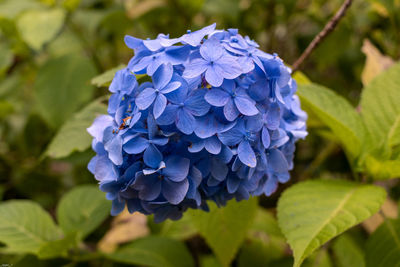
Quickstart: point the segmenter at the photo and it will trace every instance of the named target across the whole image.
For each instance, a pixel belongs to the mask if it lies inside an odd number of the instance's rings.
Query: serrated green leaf
[[[366,249],[366,267],[396,267],[400,266],[400,220],[386,219],[384,223],[370,236],[367,242]]]
[[[74,248],[77,244],[78,242],[77,237],[77,233],[75,232],[73,233],[68,234],[63,238],[58,240],[50,241],[42,245],[39,250],[37,254],[38,258],[41,259],[47,259],[59,257],[67,257],[68,255],[68,250]]]
[[[114,77],[116,72],[126,67],[126,65],[122,64],[121,64],[120,65],[105,72],[91,79],[91,84],[96,86],[98,87],[107,86],[110,84]]]
[[[240,246],[244,240],[250,227],[253,223],[257,209],[257,198],[252,198],[246,201],[242,201],[238,202],[234,200],[229,201],[225,207],[218,208],[214,203],[210,202],[210,212],[206,212],[197,210],[190,210],[189,213],[192,219],[192,222],[211,248],[223,266],[228,266],[233,259]]]
[[[61,237],[61,232],[47,212],[34,202],[25,200],[12,200],[1,203],[0,206],[0,242],[6,244],[6,251],[9,253],[23,254],[21,253],[36,253],[40,250],[41,246],[50,241],[57,239]]]
[[[111,206],[111,202],[106,199],[104,193],[99,190],[97,186],[91,185],[84,185],[75,188],[63,196],[57,208],[57,218],[60,225],[66,234],[67,233],[77,232],[80,239],[83,239],[100,225],[106,218],[109,214]]]
[[[107,113],[107,106],[102,103],[104,96],[94,101],[77,113],[70,119],[60,128],[55,136],[50,143],[45,153],[45,155],[49,156],[53,158],[62,158],[67,156],[76,151],[81,152],[89,148],[92,140],[91,136],[88,134],[86,129],[92,124],[94,120],[98,115]]]
[[[376,146],[386,148],[388,147],[389,139],[393,142],[393,140],[398,140],[398,136],[393,136],[393,132],[398,132],[398,122],[400,115],[400,63],[397,63],[384,72],[379,75],[373,80],[363,89],[360,103],[361,107],[361,113],[368,130],[371,136],[373,142]]]
[[[189,267],[194,266],[194,261],[185,245],[181,242],[176,240],[170,239],[163,237],[152,236],[136,240],[130,244],[121,248],[113,253],[105,255],[107,258],[114,261],[129,264],[133,264],[142,266],[157,267]]]
[[[94,76],[95,72],[94,66],[90,60],[84,57],[73,55],[67,55],[59,58],[48,60],[40,69],[37,76],[34,87],[34,94],[37,105],[38,112],[47,122],[51,126],[56,128],[62,125],[73,113],[90,99],[94,88],[89,85],[90,78]]]
[[[363,221],[378,211],[385,199],[386,193],[384,189],[373,185],[363,185],[342,180],[316,180],[312,181],[302,182],[291,187],[283,193],[278,203],[278,222],[282,231],[293,251],[295,262],[294,266],[299,267],[303,260],[318,248],[331,239],[355,225]]]
[[[347,266],[356,267],[365,267],[365,261],[363,252],[352,239],[349,235],[344,234],[338,237],[334,242],[332,248],[335,260],[338,266],[339,267],[349,267]]]
[[[365,127],[359,115],[346,99],[338,95],[329,89],[319,85],[313,84],[300,84],[299,87],[298,94],[301,99],[303,106],[313,111],[316,116],[328,127],[330,128],[340,142],[351,159],[355,159],[362,153],[362,145],[365,143],[366,133]]]
[[[36,50],[42,49],[43,45],[48,42],[52,40],[61,29],[63,25],[66,15],[65,11],[59,7],[54,9],[47,9],[29,10],[25,12],[18,18],[17,23],[17,27],[22,37],[27,44],[32,48]]]

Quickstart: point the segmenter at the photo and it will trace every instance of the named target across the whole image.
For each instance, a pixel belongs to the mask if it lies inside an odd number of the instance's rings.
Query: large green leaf
[[[370,133],[373,143],[386,148],[389,142],[398,142],[399,137],[394,136],[394,133],[399,133],[400,101],[400,63],[397,63],[384,72],[379,75],[366,86],[362,92],[361,103],[360,102],[362,115],[368,130]]]
[[[111,202],[106,199],[104,193],[99,190],[97,186],[91,185],[84,185],[75,188],[63,196],[57,208],[57,219],[62,229],[67,233],[78,232],[82,239],[89,234],[99,226],[109,214],[111,206]]]
[[[168,220],[162,223],[160,231],[158,235],[172,238],[180,240],[184,240],[189,238],[192,237],[197,234],[197,231],[192,222],[189,214],[185,213],[181,219],[176,221]]]
[[[302,101],[302,105],[309,109],[328,127],[329,127],[343,146],[348,155],[353,159],[357,158],[362,153],[362,146],[366,137],[366,131],[360,116],[346,99],[329,89],[319,85],[313,84],[300,84],[299,87],[298,94]]]
[[[337,238],[334,242],[332,248],[335,259],[338,267],[349,267],[347,266],[356,267],[365,267],[365,261],[363,252],[352,239],[349,235],[345,234]]]
[[[366,171],[376,180],[383,180],[392,178],[396,178],[400,177],[400,159],[392,160],[377,159],[373,156],[369,155],[367,155],[365,159],[365,161]]]
[[[55,136],[50,143],[45,153],[45,155],[55,158],[60,158],[65,157],[69,155],[75,151],[83,151],[90,147],[92,137],[88,134],[86,129],[92,124],[94,119],[99,115],[107,112],[107,106],[102,103],[103,97],[94,101],[77,113],[70,119],[60,128]]]
[[[210,212],[206,212],[197,210],[190,211],[192,222],[211,248],[223,266],[228,266],[234,257],[240,246],[244,240],[250,227],[252,226],[257,210],[257,198],[252,198],[246,201],[242,201],[238,202],[234,200],[229,201],[225,207],[218,208],[214,203],[210,202]]]
[[[396,267],[400,266],[400,220],[396,220],[386,219],[384,223],[371,235],[367,243],[366,250],[366,265],[369,267]]]
[[[95,70],[93,65],[90,60],[81,56],[71,55],[67,55],[62,57],[47,61],[40,69],[37,76],[35,84],[35,97],[37,104],[38,111],[49,124],[54,127],[58,127],[63,124],[65,120],[69,118],[74,112],[90,99],[94,88],[89,85],[90,80],[95,74]]]
[[[293,251],[295,262],[295,266],[300,266],[304,259],[326,242],[355,225],[363,221],[378,211],[385,199],[386,193],[384,189],[373,185],[363,185],[341,180],[316,180],[299,183],[291,187],[283,193],[278,203],[278,222],[282,231]]]
[[[54,9],[37,9],[29,10],[25,12],[18,18],[17,23],[17,27],[22,37],[27,43],[30,47],[36,50],[40,50],[44,44],[52,40],[61,29],[63,25],[66,14],[64,10],[59,8]]]
[[[37,204],[31,201],[21,200],[12,200],[1,203],[0,206],[0,241],[6,245],[6,251],[12,253],[36,253],[40,250],[41,246],[48,242],[60,238],[62,233],[54,223],[50,215]]]
[[[158,267],[189,267],[194,266],[194,262],[188,250],[182,242],[175,240],[162,237],[151,236],[145,238],[136,240],[130,244],[121,248],[115,252],[107,255],[107,258],[119,262],[129,264],[133,264],[141,266]]]
[[[69,250],[77,246],[78,243],[77,234],[76,232],[68,234],[64,237],[64,238],[48,242],[43,244],[40,248],[37,254],[38,258],[42,259],[46,259],[55,258],[62,256],[63,257],[67,257],[68,255],[68,250]]]

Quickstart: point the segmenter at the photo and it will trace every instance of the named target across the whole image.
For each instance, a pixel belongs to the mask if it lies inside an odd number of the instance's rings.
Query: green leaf
[[[122,64],[120,64],[120,65],[105,72],[93,78],[92,77],[91,84],[96,86],[98,87],[109,86],[114,77],[116,72],[126,67],[126,65]]]
[[[397,63],[384,72],[379,75],[365,87],[362,93],[360,105],[361,105],[362,116],[372,139],[372,142],[377,145],[386,148],[389,142],[398,141],[398,137],[393,136],[393,134],[399,131],[400,105],[400,63]]]
[[[159,234],[161,236],[169,237],[174,239],[183,240],[188,239],[192,237],[197,234],[197,231],[193,224],[189,215],[185,213],[181,219],[176,221],[168,220],[162,223],[162,225]]]
[[[396,119],[394,123],[390,129],[388,136],[388,144],[390,148],[400,145],[400,114]]]
[[[271,255],[273,255],[274,251],[269,250],[267,246],[265,246],[261,241],[257,241],[255,240],[251,242],[246,242],[242,247],[239,254],[238,259],[238,267],[245,267],[249,266],[254,267],[260,266],[261,267],[268,266],[268,264],[267,264],[271,259]]]
[[[106,219],[109,214],[111,206],[111,202],[106,199],[104,193],[99,190],[97,186],[91,185],[84,185],[75,188],[64,195],[59,204],[57,210],[57,218],[60,225],[65,233],[78,232],[81,239],[85,238],[89,234],[94,230]]]
[[[305,260],[303,265],[301,266],[304,267],[332,267],[333,265],[328,253],[327,249],[326,249],[323,248],[312,254],[309,258]]]
[[[71,55],[67,55],[59,58],[48,60],[39,70],[34,87],[35,91],[35,99],[37,103],[37,108],[39,112],[49,125],[55,128],[60,126],[79,108],[85,103],[91,99],[92,93],[94,88],[89,85],[90,78],[94,76],[95,70],[93,65],[90,60],[81,56]]]
[[[94,101],[77,113],[70,119],[60,128],[55,136],[50,143],[45,153],[47,155],[53,158],[62,158],[67,156],[76,151],[82,152],[89,148],[92,140],[91,136],[88,134],[86,129],[92,124],[94,120],[98,115],[107,113],[107,106],[102,103],[104,96]]]
[[[372,156],[368,155],[367,155],[365,159],[365,164],[367,172],[376,180],[383,180],[400,177],[400,159],[394,160],[385,160],[379,159],[379,160]]]
[[[346,235],[342,235],[335,240],[332,247],[335,259],[338,267],[349,267],[347,266],[356,267],[365,267],[365,261],[363,252],[352,239],[350,236],[345,234]]]
[[[228,266],[233,259],[240,246],[244,240],[250,227],[252,226],[257,210],[257,198],[252,198],[246,201],[242,201],[238,202],[234,200],[229,201],[225,207],[218,208],[214,203],[210,202],[210,212],[206,212],[197,210],[190,210],[189,213],[192,218],[192,221],[199,232],[204,238],[215,254],[223,266]]]
[[[61,231],[54,223],[50,215],[37,204],[31,201],[23,200],[12,200],[1,203],[0,206],[0,241],[6,245],[6,251],[9,253],[36,253],[40,250],[41,246],[48,242],[61,237]]]
[[[366,249],[366,267],[396,267],[400,266],[400,220],[386,219],[384,223],[370,236],[367,242]]]
[[[257,210],[256,216],[253,224],[250,229],[249,233],[255,236],[260,235],[258,234],[263,233],[269,236],[283,237],[283,235],[280,229],[277,221],[273,214],[267,210],[263,208],[259,207]]]
[[[23,11],[25,10],[44,7],[43,6],[39,1],[27,0],[17,0],[19,1],[11,0],[2,0],[4,1],[0,1],[0,18],[2,17],[10,19],[12,19]]]
[[[68,255],[68,250],[69,250],[75,247],[78,243],[77,237],[77,233],[75,232],[73,233],[68,234],[63,238],[58,240],[50,241],[42,245],[39,250],[37,254],[38,258],[41,259],[47,259],[54,258],[62,256],[63,257],[67,257]]]
[[[63,25],[66,15],[65,10],[58,8],[53,9],[47,9],[29,10],[25,12],[18,18],[17,23],[17,27],[22,37],[30,47],[36,50],[42,49],[43,45],[48,42],[52,40],[61,29]]]
[[[153,267],[189,267],[194,266],[194,261],[188,250],[182,242],[164,237],[150,236],[145,238],[136,240],[130,244],[121,248],[114,253],[106,255],[106,257],[114,261],[129,264]]]
[[[318,248],[331,239],[357,224],[363,221],[378,211],[385,199],[386,193],[384,189],[373,185],[362,185],[342,180],[316,180],[312,181],[302,182],[291,187],[282,194],[278,203],[278,222],[282,231],[293,251],[295,262],[294,266],[299,267],[303,260]]]
[[[299,87],[298,94],[301,99],[303,105],[312,111],[335,135],[343,146],[348,155],[353,160],[361,154],[362,150],[362,145],[366,136],[366,131],[362,121],[359,115],[346,99],[340,96],[331,90],[319,85],[313,84],[300,84]]]
[[[2,41],[1,43],[0,41],[0,78],[2,73],[12,64],[13,60],[13,54],[10,48],[6,43],[7,42]]]

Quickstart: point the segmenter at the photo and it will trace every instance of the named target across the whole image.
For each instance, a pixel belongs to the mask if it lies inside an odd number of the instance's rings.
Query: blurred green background
[[[215,22],[218,28],[239,28],[241,35],[248,35],[259,43],[263,50],[270,53],[276,52],[288,64],[292,64],[339,7],[342,1],[303,0],[117,0],[0,0],[0,198],[4,200],[21,198],[35,200],[52,214],[61,195],[80,184],[97,183],[85,167],[93,154],[87,145],[91,138],[82,131],[94,118],[81,111],[95,99],[107,95],[107,88],[102,83],[92,79],[103,72],[127,63],[133,52],[124,45],[123,38],[126,34],[141,38],[155,38],[158,33],[169,33],[171,37],[181,36],[188,29],[195,30]],[[383,54],[395,60],[400,58],[400,0],[355,0],[348,13],[336,29],[314,52],[301,68],[302,72],[314,82],[330,87],[353,103],[357,103],[362,86],[362,73],[366,59],[362,49],[364,40],[368,39]],[[322,137],[327,135],[322,126],[310,116],[309,127],[314,130],[306,140],[299,143],[292,182],[308,177],[325,176],[348,177],[352,173],[343,153],[338,146]],[[283,187],[270,198],[262,198],[261,202],[264,207],[273,207]],[[56,134],[65,147],[52,147],[51,143]],[[104,105],[99,102],[89,110],[100,112],[104,110]],[[76,116],[84,117],[86,123],[76,125],[73,120]],[[77,135],[69,134],[72,125],[80,130]],[[108,226],[96,234],[100,237]],[[67,121],[70,127],[64,127]]]

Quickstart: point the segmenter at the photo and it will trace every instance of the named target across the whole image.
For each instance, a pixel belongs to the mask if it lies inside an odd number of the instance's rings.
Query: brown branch
[[[336,13],[332,18],[325,26],[322,31],[317,34],[311,42],[306,49],[297,60],[293,63],[292,68],[292,73],[296,72],[299,68],[299,67],[304,61],[326,36],[333,31],[341,19],[346,13],[347,9],[351,6],[352,2],[352,0],[345,0],[338,11]]]

